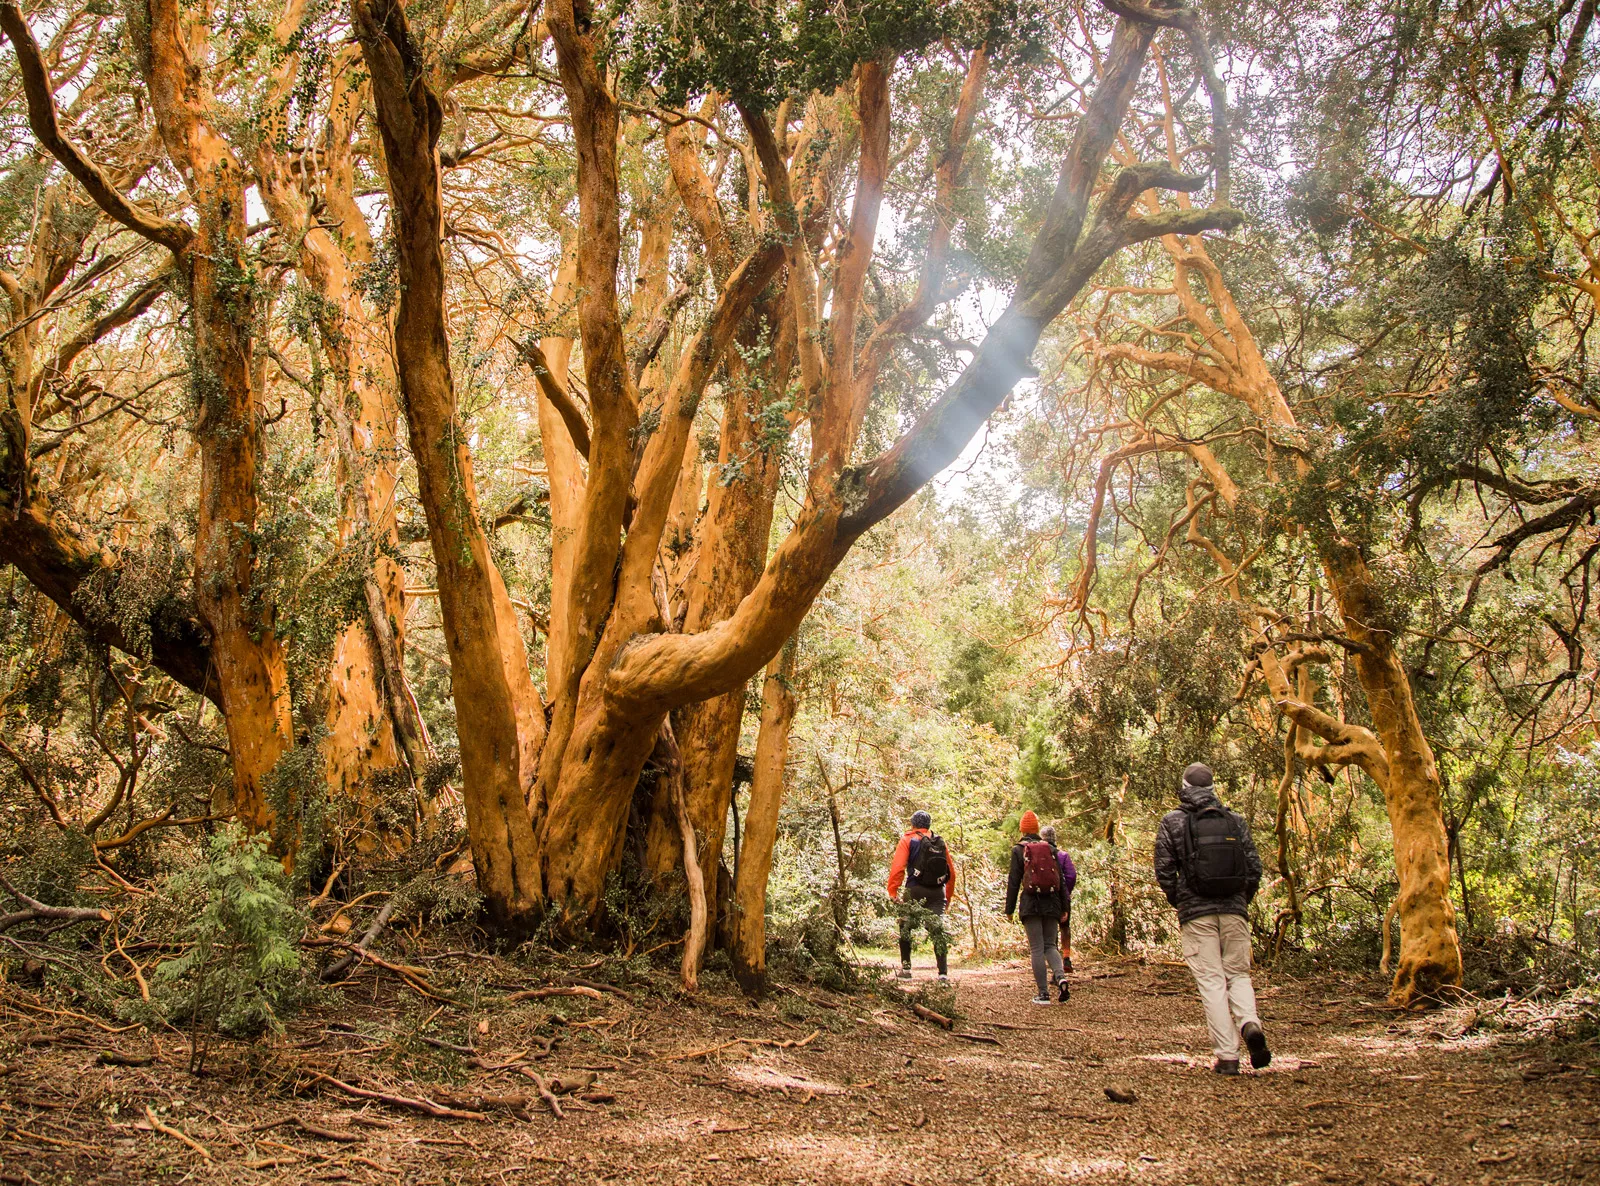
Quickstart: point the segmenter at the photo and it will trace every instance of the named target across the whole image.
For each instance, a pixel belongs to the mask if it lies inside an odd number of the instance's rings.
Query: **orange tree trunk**
[[[768,668],[763,688],[762,711],[749,800],[734,892],[731,956],[735,978],[747,994],[760,995],[765,989],[765,916],[766,896],[784,791],[790,732],[798,703],[793,688],[796,648],[792,639]]]
[[[1461,983],[1462,960],[1449,884],[1449,848],[1443,820],[1439,771],[1416,709],[1409,676],[1395,647],[1395,634],[1380,628],[1384,608],[1375,596],[1366,564],[1353,546],[1339,543],[1323,546],[1324,565],[1349,637],[1363,647],[1352,658],[1389,768],[1383,790],[1390,820],[1399,893],[1401,947],[1390,997],[1403,1003],[1434,996],[1440,988]]]
[[[783,391],[791,364],[783,350],[775,352],[760,383],[741,382],[737,377],[728,385],[717,467],[712,472],[683,629],[696,634],[728,618],[758,581],[767,553],[782,460],[764,439],[763,409],[750,406],[755,390]],[[700,860],[715,929],[717,867],[721,857],[746,697],[744,684],[727,694],[686,706],[678,712],[675,727],[683,764],[684,784],[690,815],[700,841]],[[649,874],[659,885],[681,865],[671,805],[659,790],[647,825],[646,860]],[[730,372],[740,369],[730,360]]]
[[[344,81],[353,71],[340,71],[330,103],[330,133],[313,183],[343,233],[338,240],[312,213],[305,185],[278,147],[286,138],[287,96],[299,74],[300,55],[288,52],[274,71],[261,105],[264,127],[254,143],[253,165],[260,196],[293,251],[297,273],[313,293],[316,328],[332,379],[331,398],[322,399],[320,388],[312,391],[333,421],[340,498],[339,543],[371,551],[371,564],[363,579],[365,613],[337,636],[328,667],[325,709],[324,772],[329,794],[360,805],[368,817],[375,807],[375,775],[404,764],[418,784],[430,757],[425,730],[406,682],[400,651],[404,613],[403,574],[391,556],[398,543],[394,503],[396,420],[392,358],[386,342],[374,341],[374,322],[351,282],[351,262],[370,262],[370,241],[365,222],[347,189],[353,179],[347,161],[358,97]],[[291,46],[305,16],[304,0],[294,0],[282,13],[276,31],[279,46]],[[362,843],[369,848],[380,838],[372,828],[362,828]],[[381,838],[392,845],[404,841],[398,834]]]
[[[384,145],[402,283],[394,333],[400,384],[436,568],[462,761],[463,795],[478,883],[490,916],[501,928],[516,932],[534,922],[543,903],[538,842],[527,799],[543,716],[527,670],[520,634],[481,524],[466,431],[459,420],[448,355],[440,177],[437,144],[442,114],[438,96],[412,43],[399,0],[352,0],[352,16],[367,64]]]
[[[276,635],[271,590],[263,586],[257,563],[257,475],[262,428],[259,393],[252,384],[252,329],[258,314],[258,280],[245,261],[246,175],[226,142],[208,122],[210,95],[205,81],[206,25],[174,0],[151,0],[147,81],[158,128],[168,152],[184,177],[195,209],[193,236],[178,257],[191,308],[193,340],[193,393],[197,408],[194,430],[201,457],[195,572],[196,600],[208,631],[233,762],[235,817],[252,831],[273,828],[279,849],[291,854],[297,839],[292,821],[279,822],[266,794],[267,776],[293,742],[285,657]],[[294,802],[276,804],[292,813]]]

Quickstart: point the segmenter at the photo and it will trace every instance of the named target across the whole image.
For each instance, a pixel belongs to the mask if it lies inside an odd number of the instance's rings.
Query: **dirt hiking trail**
[[[340,1009],[304,1017],[272,1044],[215,1046],[202,1078],[189,1075],[183,1037],[118,1032],[0,985],[0,1180],[9,1183],[844,1183],[1359,1183],[1600,1182],[1600,1051],[1482,1033],[1470,1009],[1399,1015],[1372,1000],[1373,983],[1257,978],[1260,1003],[1276,1057],[1269,1070],[1226,1080],[1211,1073],[1200,1007],[1181,966],[1080,962],[1066,1006],[1030,1006],[1031,978],[1022,963],[957,972],[955,1034],[880,996],[783,987],[757,1008],[734,994],[708,990],[692,1004],[579,983],[506,1007],[442,1010],[388,978],[351,990]],[[1131,1090],[1135,1103],[1111,1103],[1106,1087]]]

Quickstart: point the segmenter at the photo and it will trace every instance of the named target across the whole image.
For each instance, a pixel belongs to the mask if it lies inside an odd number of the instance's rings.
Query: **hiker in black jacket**
[[[1168,813],[1161,822],[1155,843],[1154,864],[1157,881],[1179,916],[1184,956],[1199,989],[1215,1053],[1214,1071],[1227,1075],[1239,1074],[1239,1042],[1242,1035],[1255,1068],[1267,1067],[1272,1057],[1259,1021],[1250,973],[1252,944],[1246,909],[1259,887],[1263,869],[1246,820],[1223,807],[1214,790],[1212,770],[1197,762],[1185,769],[1179,795],[1182,806]]]
[[[1049,987],[1052,979],[1059,989],[1059,1001],[1068,1001],[1070,993],[1058,946],[1060,922],[1067,910],[1067,895],[1063,888],[1058,853],[1054,845],[1042,840],[1036,815],[1032,810],[1023,812],[1020,822],[1021,838],[1012,850],[1005,912],[1009,921],[1014,914],[1020,917],[1029,941],[1032,967],[1037,990],[1033,1005],[1051,1005]]]

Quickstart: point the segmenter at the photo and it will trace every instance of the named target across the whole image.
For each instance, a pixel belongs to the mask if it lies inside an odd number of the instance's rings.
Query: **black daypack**
[[[908,865],[908,878],[912,884],[926,888],[942,887],[949,879],[950,867],[945,842],[937,835],[931,834],[925,837],[913,837]]]
[[[1189,888],[1203,898],[1226,898],[1245,892],[1250,880],[1244,820],[1221,807],[1214,805],[1186,813],[1188,846],[1186,876]]]

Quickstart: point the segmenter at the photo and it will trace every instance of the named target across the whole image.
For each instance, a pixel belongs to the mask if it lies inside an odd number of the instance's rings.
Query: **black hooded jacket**
[[[1212,914],[1229,914],[1247,916],[1247,906],[1258,890],[1262,873],[1261,861],[1245,822],[1238,816],[1245,842],[1250,881],[1244,892],[1222,898],[1203,898],[1186,884],[1185,869],[1188,853],[1188,815],[1205,807],[1222,806],[1212,786],[1198,787],[1185,783],[1180,788],[1181,808],[1171,811],[1161,820],[1155,844],[1154,867],[1157,881],[1171,905],[1178,911],[1180,924]]]

